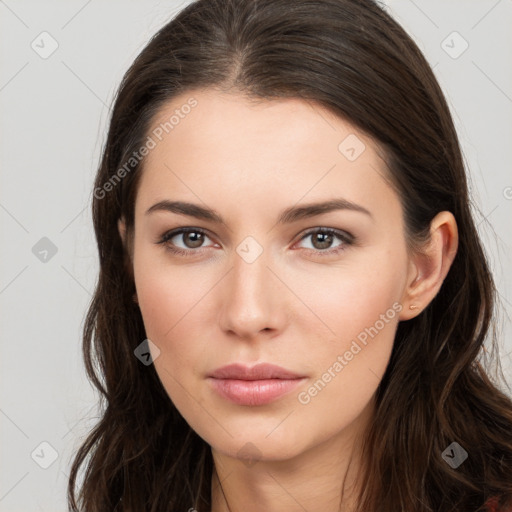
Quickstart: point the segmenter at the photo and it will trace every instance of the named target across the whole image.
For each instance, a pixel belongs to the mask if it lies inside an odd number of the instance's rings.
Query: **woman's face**
[[[384,179],[385,168],[371,141],[349,124],[316,105],[297,99],[250,103],[244,97],[200,89],[177,97],[155,118],[136,201],[133,260],[136,289],[148,339],[156,346],[154,366],[170,398],[191,427],[218,452],[235,457],[284,461],[347,431],[372,407],[372,399],[388,364],[398,322],[409,314],[403,302],[412,270],[405,243],[402,211],[398,196]],[[261,363],[275,364],[294,375],[264,374],[249,376],[212,374],[221,367],[235,363],[249,368]],[[170,206],[175,202],[191,204],[186,209]]]

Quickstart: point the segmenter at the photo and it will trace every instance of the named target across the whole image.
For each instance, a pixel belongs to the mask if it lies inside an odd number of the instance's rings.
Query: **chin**
[[[280,436],[275,431],[268,435],[268,431],[266,428],[265,432],[258,431],[248,432],[242,436],[238,435],[233,438],[220,443],[207,441],[215,451],[222,453],[222,454],[245,462],[248,467],[250,467],[259,461],[265,461],[272,462],[289,460],[300,454],[303,450],[307,449],[303,442],[299,442],[290,432],[283,430]]]

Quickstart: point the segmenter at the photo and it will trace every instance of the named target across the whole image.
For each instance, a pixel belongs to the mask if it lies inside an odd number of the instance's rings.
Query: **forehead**
[[[316,103],[298,98],[262,99],[249,98],[240,94],[232,94],[222,93],[212,89],[201,89],[178,95],[161,109],[153,120],[151,130],[156,133],[158,141],[181,146],[184,150],[202,145],[217,155],[227,151],[231,154],[241,153],[256,156],[263,151],[268,152],[273,151],[289,157],[288,148],[292,147],[295,152],[314,154],[319,158],[323,153],[326,158],[337,157],[339,152],[338,143],[348,135],[359,138],[362,144],[373,146],[372,141],[347,122]],[[153,151],[150,156],[156,154],[161,151]]]
[[[139,186],[138,201],[148,208],[149,202],[179,194],[182,199],[207,199],[222,198],[248,205],[273,198],[277,201],[296,202],[304,198],[311,201],[325,197],[331,192],[362,203],[375,201],[377,195],[394,194],[382,176],[387,172],[373,141],[349,123],[315,103],[296,98],[254,101],[243,96],[202,89],[184,93],[176,97],[161,109],[154,119],[148,135],[154,140],[154,147],[145,158],[143,173]]]

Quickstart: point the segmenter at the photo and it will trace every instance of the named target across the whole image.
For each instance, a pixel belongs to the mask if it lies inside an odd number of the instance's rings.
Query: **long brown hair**
[[[134,355],[135,348],[146,338],[141,315],[131,297],[135,291],[128,247],[124,248],[117,229],[118,218],[125,216],[128,237],[133,234],[135,197],[144,161],[133,156],[147,141],[150,126],[161,107],[178,94],[200,88],[241,92],[252,99],[301,98],[325,107],[370,136],[383,151],[391,180],[402,201],[408,243],[415,248],[428,238],[430,220],[445,209],[454,214],[459,230],[459,250],[439,293],[419,316],[399,324],[389,365],[377,391],[375,420],[370,424],[364,447],[365,484],[359,499],[360,512],[437,512],[481,510],[489,496],[500,496],[502,505],[512,503],[512,402],[488,372],[497,350],[495,322],[496,288],[473,220],[463,159],[448,105],[429,65],[411,37],[373,0],[200,0],[188,5],[155,35],[126,72],[115,99],[107,137],[96,178],[92,206],[100,269],[96,290],[86,317],[83,335],[83,354],[88,375],[100,394],[101,418],[74,456],[67,497],[72,511],[210,511],[210,489],[213,465],[210,446],[189,427],[164,390],[153,365],[145,366]],[[455,441],[470,454],[464,463],[454,470],[441,455]],[[484,354],[484,341],[491,350]]]

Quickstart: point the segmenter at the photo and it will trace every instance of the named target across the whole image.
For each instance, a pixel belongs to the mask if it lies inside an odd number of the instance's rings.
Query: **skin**
[[[431,241],[422,252],[408,253],[399,198],[384,178],[386,169],[372,141],[345,121],[314,104],[298,99],[252,102],[242,95],[195,89],[173,99],[154,120],[155,127],[193,96],[199,102],[146,157],[135,206],[135,229],[131,253],[138,300],[148,337],[161,351],[154,364],[163,386],[186,421],[211,446],[216,468],[212,480],[212,511],[338,511],[344,481],[343,510],[353,510],[360,458],[360,438],[373,414],[375,393],[388,364],[398,323],[420,314],[437,293],[455,256],[458,241],[456,223],[450,212],[440,212],[431,223]],[[211,371],[234,361],[249,365],[268,361],[307,377],[300,387],[266,406],[239,406],[218,395],[205,379]],[[356,337],[394,307],[396,312],[353,358],[306,404],[298,400],[349,349]],[[340,209],[281,225],[276,222],[283,209],[341,197],[366,208],[372,214]],[[152,205],[164,199],[186,201],[212,208],[225,220],[220,224],[166,211],[146,212]],[[203,228],[207,233],[202,243],[195,238],[178,234],[166,243],[195,253],[191,256],[175,255],[158,242],[167,231],[182,227]],[[350,245],[334,235],[331,244],[304,232],[311,228],[332,228],[353,234],[356,242]],[[366,145],[359,157],[351,162],[337,147],[351,133]],[[250,264],[237,252],[237,247],[250,235],[264,251]],[[126,243],[125,224],[119,219],[119,232]],[[342,252],[326,254],[342,245]]]

